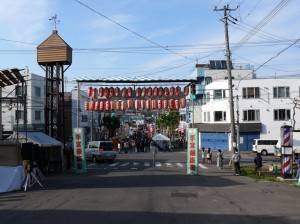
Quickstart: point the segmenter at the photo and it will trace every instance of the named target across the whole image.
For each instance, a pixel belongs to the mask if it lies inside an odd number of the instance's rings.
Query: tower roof
[[[57,30],[53,30],[52,34],[44,41],[37,47],[37,59],[39,64],[42,65],[54,63],[58,63],[71,64],[72,62],[72,49],[58,34]]]

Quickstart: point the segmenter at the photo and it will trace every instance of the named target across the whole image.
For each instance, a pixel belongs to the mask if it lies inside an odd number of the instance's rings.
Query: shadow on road
[[[151,212],[140,212],[130,211],[126,212],[122,211],[94,211],[72,210],[45,210],[35,211],[31,210],[23,211],[19,210],[9,211],[4,211],[0,211],[1,224],[9,224],[13,223],[24,224],[26,223],[37,224],[43,223],[44,224],[63,223],[61,224],[93,223],[114,224],[118,223],[127,224],[133,224],[137,223],[142,224],[187,224],[204,223],[209,224],[211,223],[236,224],[270,223],[274,224],[285,223],[294,223],[290,220],[288,220],[284,217],[276,216],[255,216],[243,215],[209,214],[173,213]]]

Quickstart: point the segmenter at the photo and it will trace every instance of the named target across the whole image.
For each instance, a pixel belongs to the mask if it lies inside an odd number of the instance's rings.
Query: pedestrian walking
[[[201,151],[202,163],[205,163],[206,154],[205,147],[202,147]]]
[[[260,153],[257,153],[256,157],[254,159],[255,168],[254,171],[255,175],[261,176],[261,172],[263,164],[262,163],[262,158]]]
[[[217,167],[221,169],[223,168],[223,155],[221,149],[219,149],[217,153]]]
[[[241,156],[237,148],[234,149],[234,154],[232,156],[231,160],[234,164],[235,175],[241,175],[240,164]]]
[[[207,155],[206,156],[208,164],[212,164],[212,153],[210,148],[208,148]]]

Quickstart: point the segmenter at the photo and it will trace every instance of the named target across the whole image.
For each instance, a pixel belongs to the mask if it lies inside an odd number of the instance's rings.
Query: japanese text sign
[[[85,140],[84,129],[82,128],[73,128],[73,137],[74,155],[74,159],[75,173],[85,173],[86,171],[85,149]]]
[[[188,131],[188,143],[187,162],[187,174],[198,175],[198,150],[199,148],[198,143],[199,139],[198,134],[198,129],[196,128],[189,128]]]

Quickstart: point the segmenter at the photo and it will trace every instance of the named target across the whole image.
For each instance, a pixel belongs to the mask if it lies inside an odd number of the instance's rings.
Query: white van
[[[113,162],[116,158],[117,152],[115,148],[114,143],[111,141],[91,141],[87,143],[87,147],[85,149],[85,156],[87,160],[92,160],[94,163],[100,160],[107,160],[111,162]]]
[[[275,147],[279,140],[275,140],[261,139],[255,139],[253,140],[252,151],[256,153],[261,153],[262,155],[273,154],[274,156],[275,148]]]

